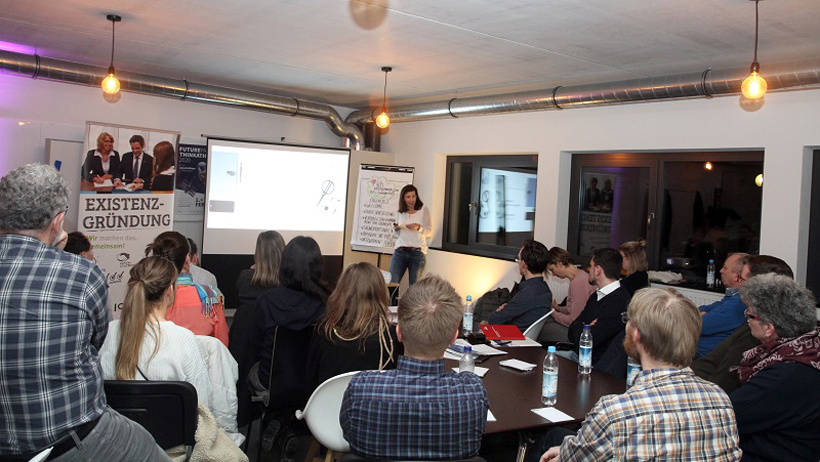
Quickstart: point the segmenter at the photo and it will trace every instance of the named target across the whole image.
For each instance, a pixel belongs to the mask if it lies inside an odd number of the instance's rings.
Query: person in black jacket
[[[105,132],[101,132],[96,141],[97,149],[88,151],[82,167],[82,178],[96,184],[100,184],[107,180],[112,180],[120,177],[120,155],[113,147],[115,142],[113,136]]]
[[[591,260],[589,269],[590,283],[596,285],[599,289],[590,296],[583,311],[569,327],[568,340],[576,345],[573,359],[577,361],[577,351],[584,325],[590,325],[593,339],[593,366],[600,359],[611,342],[617,338],[623,339],[623,334],[625,327],[621,314],[626,311],[631,297],[627,290],[621,287],[619,279],[622,263],[622,256],[617,250],[610,248],[603,248],[595,251]]]
[[[122,158],[120,174],[116,182],[132,182],[138,184],[142,184],[143,189],[150,184],[153,171],[153,157],[144,152],[145,140],[143,136],[139,135],[133,135],[129,140],[132,151],[124,154]]]
[[[552,294],[543,276],[549,261],[549,251],[543,244],[537,241],[528,239],[524,243],[519,251],[517,262],[519,271],[523,278],[518,291],[510,300],[491,313],[487,322],[491,324],[509,324],[516,325],[523,333],[531,325],[548,313],[552,306]]]
[[[150,188],[145,188],[154,191],[171,191],[174,189],[175,167],[175,157],[173,145],[166,140],[155,145],[153,150],[154,156],[154,166]]]
[[[746,315],[751,334],[762,344],[745,352],[738,370],[741,386],[729,395],[735,411],[743,460],[817,461],[820,457],[820,384],[820,336],[818,332],[814,296],[802,285],[787,276],[772,274],[751,277],[740,289],[741,298],[747,307]]]

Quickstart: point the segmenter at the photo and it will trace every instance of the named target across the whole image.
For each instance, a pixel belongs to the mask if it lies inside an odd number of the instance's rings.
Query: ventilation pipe
[[[713,71],[708,69],[703,72],[584,85],[560,86],[548,89],[477,97],[455,98],[445,101],[406,105],[393,105],[388,113],[391,123],[395,123],[534,111],[542,111],[677,99],[684,99],[725,95],[739,95],[742,82],[748,75],[748,67],[738,69]],[[766,77],[769,91],[819,88],[820,84],[820,63],[813,63],[780,67],[768,65]],[[354,111],[345,120],[357,124],[368,123],[374,120],[373,110]]]
[[[354,124],[344,121],[335,109],[324,104],[287,97],[210,85],[187,81],[127,72],[117,70],[117,77],[121,83],[121,90],[136,93],[174,98],[272,113],[324,121],[334,134],[345,138],[345,146],[361,150],[363,137],[361,131]],[[0,73],[97,87],[107,73],[105,68],[40,56],[0,50]]]

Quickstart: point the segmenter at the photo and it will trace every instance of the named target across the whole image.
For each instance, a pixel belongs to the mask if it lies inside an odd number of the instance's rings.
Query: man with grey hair
[[[446,369],[443,358],[445,349],[457,338],[460,319],[462,315],[461,298],[449,283],[436,276],[428,276],[410,287],[399,302],[397,336],[404,345],[404,356],[399,357],[397,369],[383,372],[369,371],[359,373],[351,381],[345,393],[340,415],[340,424],[353,452],[364,457],[397,460],[449,460],[469,458],[479,451],[489,405],[486,392],[479,378],[471,372],[455,373]]]
[[[32,164],[16,169],[0,179],[0,410],[0,454],[4,461],[27,461],[50,448],[49,461],[88,460],[169,460],[149,433],[137,424],[114,411],[106,405],[98,353],[106,337],[108,324],[107,289],[104,275],[92,261],[62,251],[54,247],[67,238],[62,224],[68,207],[68,184],[51,166]]]
[[[698,344],[697,357],[707,354],[745,322],[743,314],[745,307],[738,294],[739,287],[743,284],[744,280],[741,275],[745,260],[749,255],[742,253],[735,253],[727,257],[720,271],[721,281],[726,289],[723,299],[713,303],[699,307],[702,316],[703,326]]]

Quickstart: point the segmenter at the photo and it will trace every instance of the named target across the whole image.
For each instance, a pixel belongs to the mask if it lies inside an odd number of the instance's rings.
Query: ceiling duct
[[[542,90],[508,93],[496,95],[449,99],[445,101],[405,105],[394,105],[388,113],[391,121],[395,123],[512,113],[613,105],[674,99],[698,98],[725,95],[739,95],[742,82],[748,75],[748,68],[726,70],[706,70],[702,72],[583,85],[561,86]],[[765,77],[769,83],[769,91],[820,88],[820,62],[789,66],[770,66]],[[359,124],[373,122],[373,110],[360,110],[350,114],[345,121]]]
[[[363,134],[355,124],[344,121],[335,109],[324,104],[294,98],[228,88],[175,79],[118,71],[117,76],[121,83],[121,90],[149,95],[162,96],[206,103],[325,121],[334,134],[345,138],[345,146],[362,149]],[[40,56],[0,50],[0,73],[97,87],[108,72],[105,68]]]

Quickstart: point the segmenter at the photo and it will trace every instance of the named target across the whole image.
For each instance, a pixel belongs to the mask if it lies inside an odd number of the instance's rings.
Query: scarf
[[[797,337],[774,339],[744,352],[740,366],[735,369],[740,374],[740,383],[743,384],[758,372],[767,366],[780,363],[798,363],[807,365],[816,369],[820,370],[820,332],[816,329]]]
[[[177,285],[189,285],[196,288],[202,305],[202,314],[206,317],[216,317],[215,306],[222,303],[222,295],[220,291],[214,287],[209,285],[204,285],[194,284],[191,274],[180,274],[177,279]]]

